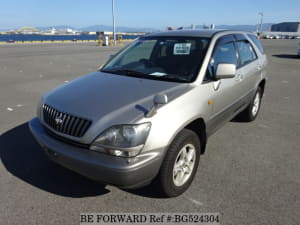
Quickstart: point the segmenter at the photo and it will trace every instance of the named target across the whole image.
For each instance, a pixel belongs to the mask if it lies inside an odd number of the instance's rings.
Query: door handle
[[[261,70],[262,69],[262,65],[260,64],[257,65],[257,70]]]
[[[236,81],[240,81],[243,80],[243,74],[240,74],[240,73],[236,75]]]

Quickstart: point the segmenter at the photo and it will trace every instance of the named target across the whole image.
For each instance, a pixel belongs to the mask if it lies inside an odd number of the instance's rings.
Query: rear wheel
[[[200,155],[200,142],[198,136],[192,131],[187,129],[183,129],[176,137],[170,146],[164,160],[158,177],[162,190],[166,196],[170,197],[174,197],[179,195],[186,191],[192,182],[198,167]]]
[[[259,112],[261,104],[262,92],[262,91],[261,87],[258,87],[254,97],[248,107],[238,115],[238,119],[239,118],[246,122],[250,122],[256,119],[257,116]]]

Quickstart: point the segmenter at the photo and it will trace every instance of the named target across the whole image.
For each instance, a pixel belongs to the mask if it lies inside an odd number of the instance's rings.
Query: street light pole
[[[115,14],[114,10],[115,12],[114,7],[114,0],[112,0],[112,10],[113,24],[113,35],[114,45],[116,44],[116,40],[115,25]]]
[[[261,15],[260,22],[260,35],[262,35],[262,31],[263,17],[263,13],[261,12],[259,12],[260,17]]]

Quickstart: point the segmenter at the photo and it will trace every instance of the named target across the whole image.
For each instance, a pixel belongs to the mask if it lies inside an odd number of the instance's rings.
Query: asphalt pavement
[[[269,61],[268,72],[268,79],[260,113],[256,121],[248,123],[229,122],[209,139],[206,152],[201,158],[197,174],[193,183],[187,192],[176,198],[162,198],[154,185],[136,190],[124,190],[111,186],[97,183],[50,162],[44,154],[29,132],[27,122],[35,116],[37,102],[42,94],[65,82],[94,71],[107,60],[109,55],[121,49],[121,47],[98,47],[91,43],[87,44],[4,45],[0,47],[0,159],[0,225],[27,224],[79,224],[80,213],[91,212],[102,212],[167,213],[197,213],[212,212],[221,213],[221,225],[300,225],[300,77],[300,58],[296,57],[298,40],[263,40]]]

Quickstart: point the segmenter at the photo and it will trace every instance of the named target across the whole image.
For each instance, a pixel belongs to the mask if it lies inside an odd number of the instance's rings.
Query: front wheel
[[[170,197],[174,197],[179,195],[186,191],[192,182],[198,167],[200,155],[200,142],[198,136],[192,131],[187,129],[183,129],[175,138],[169,148],[164,160],[158,177],[162,190],[166,196]]]

